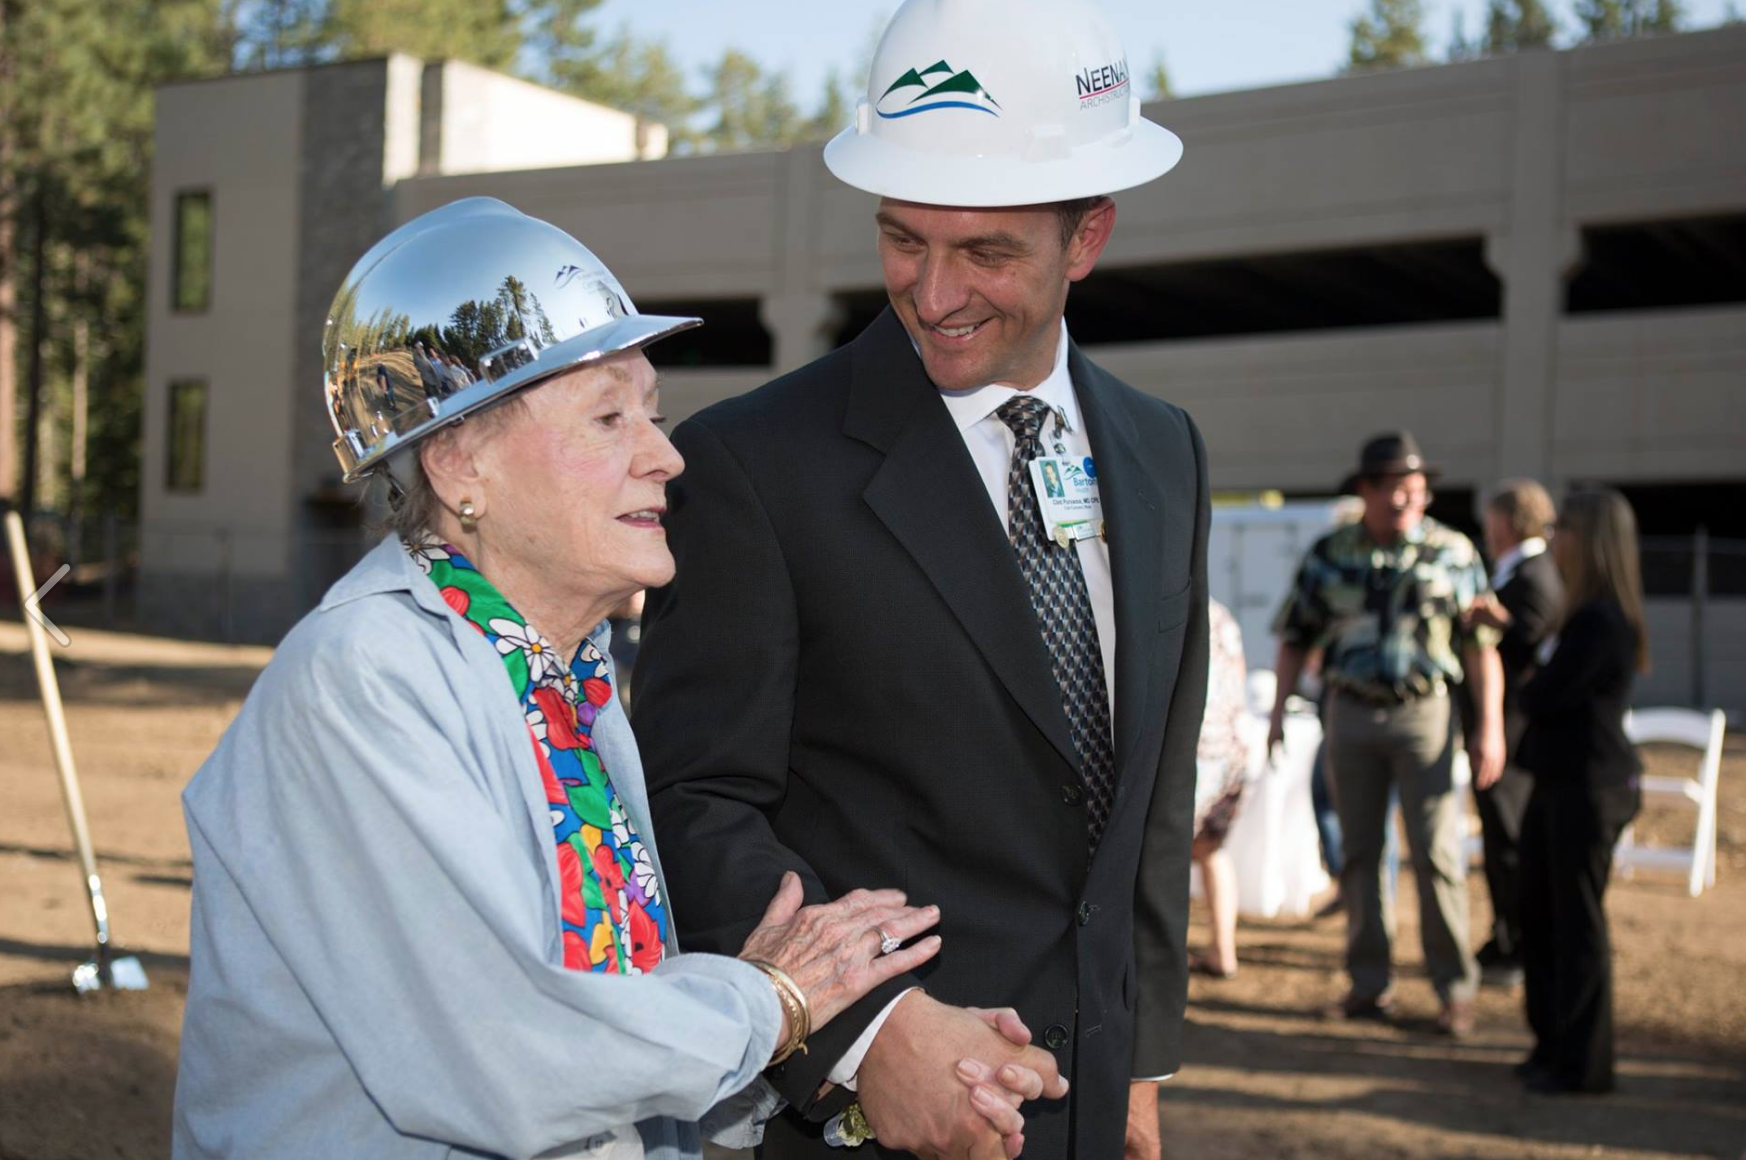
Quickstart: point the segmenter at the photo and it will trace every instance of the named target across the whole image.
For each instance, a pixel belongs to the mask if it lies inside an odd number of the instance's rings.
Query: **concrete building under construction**
[[[1186,158],[1166,179],[1120,196],[1116,241],[1069,302],[1069,330],[1110,371],[1191,411],[1207,436],[1215,489],[1328,495],[1369,431],[1407,426],[1443,467],[1439,511],[1471,519],[1476,496],[1500,476],[1535,475],[1556,490],[1589,480],[1624,488],[1643,520],[1659,653],[1646,698],[1746,702],[1746,149],[1746,27],[1168,101],[1146,111],[1184,138]],[[272,640],[357,556],[363,511],[339,479],[321,399],[320,338],[325,309],[349,265],[388,228],[457,197],[491,194],[573,232],[608,263],[644,310],[700,313],[709,325],[656,347],[666,411],[677,418],[804,363],[854,336],[883,306],[870,198],[831,179],[818,150],[668,158],[661,128],[479,69],[394,58],[169,86],[159,92],[143,467],[141,612],[159,630]],[[1716,549],[1693,557],[1692,534],[1702,527]]]

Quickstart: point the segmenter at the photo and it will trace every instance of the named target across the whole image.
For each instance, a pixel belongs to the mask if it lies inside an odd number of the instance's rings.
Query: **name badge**
[[[1030,461],[1029,470],[1045,535],[1064,548],[1078,541],[1096,536],[1106,538],[1094,461],[1091,456],[1079,457],[1039,457]]]

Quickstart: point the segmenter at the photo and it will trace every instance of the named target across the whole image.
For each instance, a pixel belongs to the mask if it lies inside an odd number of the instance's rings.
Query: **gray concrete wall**
[[[1746,598],[1710,599],[1696,625],[1691,602],[1683,599],[1652,599],[1646,602],[1651,654],[1651,671],[1637,678],[1632,702],[1639,707],[1696,704],[1701,690],[1701,704],[1724,708],[1737,725],[1746,711]],[[1694,660],[1701,650],[1701,670]]]
[[[1619,481],[1685,481],[1746,476],[1746,307],[1698,310],[1645,311],[1562,319],[1557,331],[1557,365],[1550,420],[1552,477],[1565,480],[1586,478]]]
[[[141,611],[148,624],[183,624],[209,606],[199,578],[227,574],[239,585],[262,590],[257,603],[276,625],[294,604],[281,591],[291,539],[292,445],[289,435],[304,399],[295,389],[294,276],[301,247],[299,164],[307,75],[284,73],[266,77],[214,81],[160,90],[151,212],[153,247],[146,298],[148,318],[142,457]],[[211,306],[201,314],[181,314],[171,311],[175,195],[194,189],[211,190],[214,219]],[[191,376],[208,382],[203,487],[192,494],[165,489],[170,382]],[[237,550],[236,535],[248,533],[247,550]]]

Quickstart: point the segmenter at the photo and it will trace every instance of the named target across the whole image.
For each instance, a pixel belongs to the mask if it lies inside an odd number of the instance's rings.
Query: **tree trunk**
[[[16,326],[17,322],[16,251],[16,147],[13,109],[0,106],[0,506],[13,499],[17,480],[16,435]],[[13,48],[17,10],[16,0],[0,0],[0,99],[12,93],[16,64]]]
[[[88,386],[90,355],[90,332],[85,295],[89,282],[89,262],[87,253],[79,252],[74,257],[75,292],[73,296],[74,314],[71,329],[72,334],[70,379],[71,393],[68,511],[71,534],[68,549],[69,561],[77,564],[81,561],[83,508],[87,462],[88,416]]]
[[[38,432],[42,414],[47,340],[47,252],[48,212],[46,193],[39,180],[33,200],[32,281],[33,288],[26,388],[28,392],[23,471],[20,483],[20,509],[28,522],[36,505],[39,450]]]
[[[71,408],[71,433],[69,453],[69,472],[73,505],[76,510],[83,496],[83,486],[87,471],[88,412],[88,387],[90,352],[90,334],[89,321],[81,307],[72,325]],[[80,255],[81,267],[84,257]]]

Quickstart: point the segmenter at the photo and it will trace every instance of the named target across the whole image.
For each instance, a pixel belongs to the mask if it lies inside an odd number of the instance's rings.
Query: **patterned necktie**
[[[1076,545],[1062,547],[1045,535],[1029,472],[1030,461],[1044,454],[1040,432],[1052,409],[1039,399],[1021,394],[1001,406],[995,414],[1013,431],[1016,441],[1008,476],[1009,537],[1030,592],[1031,602],[1062,698],[1086,796],[1088,836],[1095,849],[1109,817],[1116,782],[1108,694],[1098,632]]]

